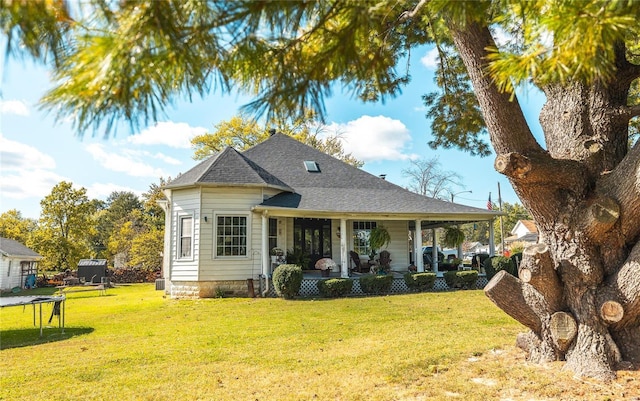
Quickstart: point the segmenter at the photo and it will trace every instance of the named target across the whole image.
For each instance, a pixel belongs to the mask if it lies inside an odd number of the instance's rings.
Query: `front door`
[[[331,220],[325,219],[316,219],[296,218],[294,221],[294,248],[298,248],[309,257],[309,264],[302,269],[314,269],[316,261],[322,258],[331,258]]]

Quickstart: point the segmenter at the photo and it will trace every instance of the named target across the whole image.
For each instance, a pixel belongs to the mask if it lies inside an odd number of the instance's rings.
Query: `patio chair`
[[[390,262],[392,261],[390,258],[390,252],[384,250],[380,252],[378,261],[379,263],[380,268],[387,272],[390,270]]]
[[[362,272],[363,271],[363,267],[361,263],[360,258],[358,253],[354,251],[350,251],[350,256],[354,266],[355,267],[351,270],[354,270],[358,272]]]

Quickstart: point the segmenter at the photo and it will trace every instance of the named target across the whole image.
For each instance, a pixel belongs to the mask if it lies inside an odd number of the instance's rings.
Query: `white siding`
[[[388,229],[391,239],[390,243],[387,245],[386,250],[390,252],[391,262],[391,269],[395,271],[407,271],[409,264],[408,225],[408,221],[378,221],[378,224],[382,224]]]
[[[250,212],[251,208],[263,201],[263,191],[255,188],[204,188],[202,192],[202,214],[208,218],[208,223],[201,221],[199,262],[200,266],[199,276],[200,280],[245,280],[249,278],[257,278],[262,271],[261,228],[261,215]],[[247,255],[243,257],[215,257],[215,237],[214,232],[216,225],[215,216],[220,214],[227,215],[241,215],[247,217],[248,232],[247,245]]]
[[[21,272],[21,268],[20,263],[21,259],[17,259],[9,257],[0,257],[0,290],[6,291],[10,290],[15,287],[23,287]]]
[[[198,234],[200,227],[200,191],[197,189],[172,190],[172,197],[171,214],[172,222],[171,245],[171,280],[176,281],[194,281],[198,280],[198,265],[199,245],[200,239]],[[178,258],[179,217],[188,215],[193,215],[193,231],[192,258],[186,259]]]

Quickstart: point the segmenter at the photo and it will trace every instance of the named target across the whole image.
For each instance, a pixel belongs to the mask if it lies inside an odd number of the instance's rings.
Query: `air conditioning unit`
[[[155,289],[158,290],[164,290],[165,288],[165,279],[163,278],[159,279],[156,279],[155,284]]]

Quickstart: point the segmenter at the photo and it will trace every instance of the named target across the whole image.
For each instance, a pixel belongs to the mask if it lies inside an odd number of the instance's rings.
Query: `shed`
[[[84,278],[85,282],[97,283],[101,283],[103,277],[107,277],[107,259],[81,259],[78,263],[78,270],[77,274],[78,278]]]
[[[36,252],[25,246],[16,240],[4,238],[0,238],[0,291],[5,291],[10,290],[15,287],[27,288],[31,288],[35,286],[37,270],[37,264],[43,257]]]

